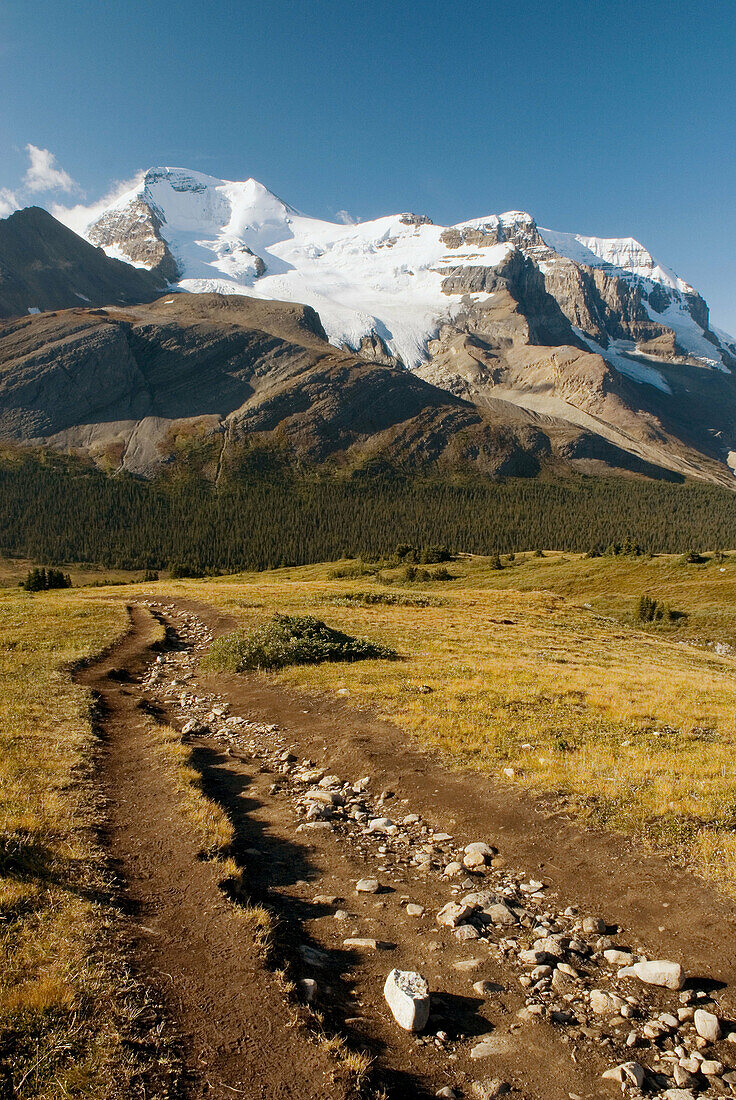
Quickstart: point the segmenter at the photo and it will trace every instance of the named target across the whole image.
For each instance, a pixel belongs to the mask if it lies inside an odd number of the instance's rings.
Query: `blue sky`
[[[734,78],[735,0],[496,0],[389,2],[376,0],[186,0],[161,4],[148,0],[0,0],[0,203],[92,202],[140,169],[157,164],[185,166],[232,179],[256,178],[304,212],[330,218],[342,209],[361,220],[408,208],[445,224],[506,209],[527,209],[541,225],[593,236],[635,236],[707,297],[715,324],[736,331],[736,82]],[[29,177],[29,144],[36,147]]]

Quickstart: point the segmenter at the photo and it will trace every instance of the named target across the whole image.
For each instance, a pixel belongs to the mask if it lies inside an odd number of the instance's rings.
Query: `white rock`
[[[455,928],[455,937],[462,942],[465,942],[479,939],[479,933],[471,924],[462,924]]]
[[[463,863],[465,867],[471,870],[485,865],[487,861],[485,856],[480,852],[471,852],[464,855],[463,859]]]
[[[351,937],[343,940],[343,945],[347,947],[362,948],[373,950],[377,950],[378,944],[376,939],[364,937]]]
[[[357,893],[377,893],[380,888],[378,880],[371,878],[366,878],[358,881],[355,888]]]
[[[466,855],[475,854],[473,853],[481,854],[489,860],[491,860],[496,853],[496,850],[485,842],[478,841],[469,844],[465,847],[464,851]]]
[[[698,1035],[710,1042],[715,1042],[721,1038],[722,1031],[719,1019],[715,1014],[703,1009],[697,1009],[694,1013],[694,1025]]]
[[[646,1076],[644,1068],[638,1063],[632,1061],[624,1063],[603,1073],[602,1078],[628,1084],[633,1084],[640,1088],[644,1083]]]
[[[471,909],[467,906],[461,903],[455,902],[448,902],[437,914],[436,921],[440,926],[456,927],[464,921],[466,917],[470,915]]]
[[[458,861],[449,862],[444,869],[443,874],[446,877],[456,877],[462,870],[462,866]]]
[[[368,831],[372,833],[387,833],[395,829],[394,822],[389,818],[375,818],[369,821]]]
[[[700,1065],[700,1069],[701,1073],[707,1076],[721,1076],[724,1072],[725,1066],[721,1061],[707,1059],[702,1061]]]
[[[496,983],[485,980],[474,982],[473,987],[474,992],[480,996],[486,996],[492,993],[503,992],[503,987]]]
[[[631,966],[634,962],[634,957],[630,952],[614,948],[604,950],[603,954],[605,959],[609,964],[621,967]]]
[[[653,961],[638,962],[633,965],[619,970],[618,977],[636,977],[644,983],[660,986],[675,990],[681,989],[686,979],[683,969],[679,963],[666,960],[651,960]]]
[[[408,903],[406,906],[406,911],[409,916],[416,917],[422,917],[425,911],[424,906],[414,903]]]
[[[421,1031],[427,1024],[430,1008],[430,998],[428,985],[425,979],[418,973],[393,969],[387,977],[384,987],[384,997],[398,1025],[406,1031]]]
[[[592,1011],[599,1015],[605,1015],[620,1011],[626,1003],[623,999],[614,994],[595,989],[590,993],[590,1006]]]

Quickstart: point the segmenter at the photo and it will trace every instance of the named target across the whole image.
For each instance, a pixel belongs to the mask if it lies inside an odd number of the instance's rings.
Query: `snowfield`
[[[427,359],[427,342],[462,308],[461,297],[444,294],[441,283],[451,269],[464,266],[496,267],[516,244],[448,246],[440,239],[447,227],[417,223],[418,219],[399,214],[357,224],[334,223],[306,216],[282,201],[257,181],[231,182],[181,168],[149,169],[139,185],[116,200],[95,223],[130,212],[131,220],[143,202],[160,222],[160,233],[182,272],[178,286],[185,291],[242,294],[258,298],[297,301],[316,308],[331,343],[357,348],[362,338],[374,333],[382,337],[390,351],[412,369]],[[707,339],[690,314],[683,296],[694,293],[690,286],[659,262],[633,238],[603,239],[541,229],[542,240],[559,255],[590,266],[605,266],[615,273],[666,287],[674,297],[665,314],[652,314],[653,319],[673,328],[681,345],[707,367],[726,370],[717,347]],[[536,228],[530,214],[514,211],[460,223],[452,229],[471,229]],[[667,383],[657,371],[640,368],[615,349],[600,352],[630,378],[666,389]],[[124,238],[104,249],[114,258],[129,259]]]

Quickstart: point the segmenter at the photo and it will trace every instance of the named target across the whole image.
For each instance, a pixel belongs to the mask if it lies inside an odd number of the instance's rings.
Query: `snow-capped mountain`
[[[85,230],[88,240],[103,247],[109,256],[156,270],[185,291],[226,293],[306,303],[316,309],[331,342],[358,350],[365,339],[413,368],[427,361],[430,341],[472,304],[488,298],[492,272],[508,265],[510,253],[517,251],[540,268],[546,291],[556,300],[582,343],[634,380],[659,383],[657,373],[629,359],[638,344],[646,357],[667,361],[688,359],[710,369],[726,370],[735,365],[733,344],[709,330],[707,305],[696,291],[631,238],[607,240],[538,228],[529,213],[511,212],[479,218],[450,227],[435,226],[427,217],[403,213],[357,224],[334,223],[303,215],[253,179],[234,183],[180,168],[150,168],[135,189],[123,195]]]

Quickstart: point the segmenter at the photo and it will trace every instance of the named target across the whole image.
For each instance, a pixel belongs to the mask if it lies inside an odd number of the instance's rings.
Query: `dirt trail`
[[[255,1097],[338,1096],[324,1051],[293,1028],[276,983],[235,929],[237,924],[175,806],[175,797],[157,773],[138,703],[145,696],[175,727],[208,713],[192,744],[208,793],[223,805],[236,830],[234,853],[256,898],[263,899],[282,919],[275,950],[292,975],[316,980],[317,1006],[354,1049],[370,1049],[391,1100],[433,1095],[444,1086],[459,1096],[484,1096],[478,1085],[493,1078],[507,1082],[519,1100],[613,1097],[622,1086],[601,1079],[602,1072],[634,1057],[646,1065],[649,1097],[671,1086],[676,1042],[698,1049],[684,1002],[694,998],[625,980],[630,1000],[612,1020],[590,1013],[590,987],[617,990],[616,969],[603,961],[602,951],[614,945],[682,962],[695,981],[703,1005],[727,1015],[736,964],[733,906],[697,880],[615,838],[587,832],[533,800],[472,773],[449,772],[432,756],[414,750],[401,730],[344,704],[284,690],[261,677],[201,675],[195,659],[198,623],[217,633],[233,626],[227,616],[202,604],[170,600],[162,615],[192,648],[173,651],[145,671],[146,611],[133,609],[134,634],[84,677],[103,696],[112,845],[140,922],[159,935],[137,929],[138,964],[164,994],[182,1031],[194,1095],[234,1095],[233,1088]],[[383,981],[392,966],[422,971],[431,984],[433,1011],[427,1035],[418,1038],[397,1028],[382,998]],[[435,924],[438,909],[474,889],[499,890],[518,917],[512,928],[456,930]],[[309,822],[305,817],[311,765],[285,759],[285,752],[339,778],[331,787],[362,813]],[[498,846],[502,859],[488,867],[443,878],[443,867],[478,839]],[[520,951],[537,937],[561,937],[567,962],[540,954],[538,970],[520,963]],[[664,1010],[686,1013],[677,1036],[671,1029],[650,1042],[642,1028]],[[410,812],[418,820],[385,835],[368,833],[365,818],[382,815],[400,822]],[[585,915],[605,917],[610,939],[579,931]],[[698,1078],[702,1096],[731,1095],[727,1083]],[[370,875],[380,880],[381,893],[356,894],[355,882]],[[106,673],[122,665],[134,673],[134,683],[112,682]],[[705,1050],[728,1064],[729,1042]],[[406,902],[424,906],[424,916],[408,916]],[[479,979],[495,985],[480,995],[472,987]],[[624,1044],[633,1027],[638,1039],[631,1050]],[[367,794],[361,793],[356,781],[368,775]]]
[[[186,1094],[191,1097],[302,1100],[317,1096],[344,1098],[345,1090],[331,1082],[334,1065],[320,1047],[304,1042],[273,976],[265,969],[242,924],[218,886],[214,867],[199,858],[200,846],[189,822],[179,812],[175,787],[163,776],[146,715],[137,705],[141,695],[135,684],[109,678],[109,671],[123,669],[134,679],[151,657],[149,648],[155,624],[145,609],[131,608],[132,630],[102,661],[83,670],[77,677],[99,695],[101,731],[104,743],[102,780],[108,803],[108,845],[125,892],[134,968],[160,994],[172,1015],[181,1039],[187,1075]]]

